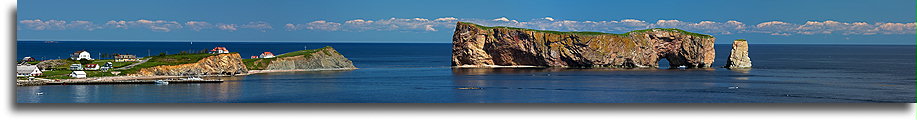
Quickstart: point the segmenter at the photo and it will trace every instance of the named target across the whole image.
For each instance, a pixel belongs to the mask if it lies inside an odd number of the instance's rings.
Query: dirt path
[[[144,59],[143,59],[136,63],[122,67],[114,69],[116,70],[124,70],[132,68],[132,67],[146,62],[150,59],[152,58],[146,58]]]

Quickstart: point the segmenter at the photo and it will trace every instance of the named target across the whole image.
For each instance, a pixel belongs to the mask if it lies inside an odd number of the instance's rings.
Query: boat
[[[205,80],[203,78],[197,77],[190,77],[186,78],[180,78],[180,80]]]
[[[157,84],[168,84],[170,83],[164,80],[155,80],[157,81],[153,81]]]

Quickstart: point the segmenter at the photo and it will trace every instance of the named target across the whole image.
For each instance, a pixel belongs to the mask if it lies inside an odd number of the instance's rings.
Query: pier
[[[49,80],[17,80],[17,85],[20,86],[43,85],[80,85],[103,84],[156,84],[157,79],[137,79],[133,80],[65,80],[61,81]],[[223,80],[192,80],[170,79],[166,79],[162,81],[170,82],[168,84],[185,83],[220,83],[225,81]]]

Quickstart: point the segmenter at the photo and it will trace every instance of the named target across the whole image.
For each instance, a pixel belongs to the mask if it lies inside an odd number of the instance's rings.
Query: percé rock
[[[740,40],[735,40],[732,45],[732,49],[728,59],[725,67],[730,69],[734,69],[751,68],[752,66],[750,59],[748,55],[748,45],[747,41],[743,39],[738,39]]]
[[[452,65],[458,67],[527,66],[560,67],[594,68],[599,67],[622,68],[658,68],[658,61],[665,58],[672,67],[683,66],[687,68],[709,68],[713,62],[715,57],[714,46],[715,38],[709,35],[698,34],[670,28],[658,28],[634,31],[623,34],[614,34],[594,32],[567,32],[547,31],[505,27],[486,27],[470,23],[458,22],[453,37],[453,56]]]
[[[270,63],[264,70],[297,70],[320,69],[356,69],[352,62],[339,53],[334,49],[330,47],[325,47],[316,52],[312,53],[307,56],[306,55],[302,55],[287,57],[277,58]]]
[[[195,63],[176,65],[166,65],[140,69],[134,76],[180,76],[203,75],[233,75],[238,74],[247,73],[248,71],[242,61],[241,56],[237,53],[225,53],[227,54],[222,54],[206,57],[202,59]]]

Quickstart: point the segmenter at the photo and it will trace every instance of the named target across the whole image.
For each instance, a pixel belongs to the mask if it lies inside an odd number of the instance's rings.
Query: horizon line
[[[215,43],[224,42],[235,42],[240,43],[244,42],[259,43],[410,43],[440,43],[445,44],[453,42],[406,42],[376,41],[199,41],[177,40],[86,40],[64,39],[55,40],[39,39],[17,39],[16,42],[23,41],[27,41],[31,42],[36,41],[56,41],[79,42],[206,42],[211,42]],[[917,45],[917,43],[900,44],[882,43],[755,43],[753,44],[774,45]],[[714,43],[717,44],[731,44],[729,43]]]

